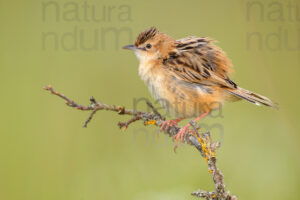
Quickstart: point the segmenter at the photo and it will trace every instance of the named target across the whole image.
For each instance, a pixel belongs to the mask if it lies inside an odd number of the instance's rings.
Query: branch
[[[199,128],[192,120],[190,123],[193,128],[193,130],[186,134],[183,141],[195,147],[199,151],[201,155],[206,161],[208,166],[208,170],[212,177],[213,181],[215,185],[215,191],[209,192],[201,190],[191,193],[194,196],[205,199],[210,200],[237,200],[237,196],[232,196],[229,192],[225,190],[225,185],[223,175],[216,165],[216,149],[220,147],[220,142],[213,142],[209,132],[203,133],[198,132]],[[147,105],[151,108],[153,112],[146,112],[128,109],[122,106],[108,105],[96,100],[93,96],[90,99],[90,105],[87,106],[81,105],[70,99],[63,94],[57,92],[50,86],[45,86],[44,89],[57,96],[65,100],[66,105],[82,111],[89,111],[91,112],[84,124],[83,127],[86,127],[90,123],[97,111],[102,110],[112,111],[116,112],[120,115],[129,115],[133,117],[126,122],[119,122],[118,125],[121,128],[127,129],[130,124],[140,120],[144,122],[144,125],[154,125],[160,127],[165,120],[161,115],[154,107],[150,102],[147,102]],[[179,126],[174,125],[169,128],[163,132],[171,137],[175,136],[180,129]]]

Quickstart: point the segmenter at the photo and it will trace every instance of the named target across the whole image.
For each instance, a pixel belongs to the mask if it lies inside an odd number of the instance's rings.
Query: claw
[[[185,125],[187,126],[182,127],[178,133],[174,136],[175,141],[176,139],[176,144],[178,144],[179,139],[181,139],[181,143],[185,142],[184,141],[184,136],[188,131],[189,126],[190,128],[190,124]]]
[[[182,119],[183,121],[183,118],[180,118],[176,119],[164,121],[161,125],[159,132],[163,131],[164,129],[167,130],[174,125],[178,125],[178,124]]]
[[[180,139],[182,144],[184,141],[184,137],[186,133],[194,132],[191,130],[189,130],[189,128],[191,125],[190,123],[186,125],[180,129],[178,133],[174,136],[173,137],[175,140],[174,152],[176,153],[176,150],[178,146],[179,139]],[[200,116],[198,117],[193,121],[196,123],[200,120],[202,119],[210,113],[204,113]]]
[[[187,125],[181,128],[178,133],[174,136],[173,137],[175,140],[174,152],[176,153],[176,149],[178,148],[179,139],[180,139],[182,144],[184,141],[184,136],[185,134],[190,132],[191,131],[187,129],[190,127],[190,124],[187,124]]]

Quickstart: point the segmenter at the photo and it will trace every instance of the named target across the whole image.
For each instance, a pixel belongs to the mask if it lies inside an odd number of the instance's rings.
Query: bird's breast
[[[158,99],[163,98],[164,94],[163,87],[165,79],[165,78],[158,68],[152,63],[151,62],[148,62],[144,63],[140,63],[139,68],[139,74],[142,80],[144,81],[148,88],[152,96],[156,99]]]

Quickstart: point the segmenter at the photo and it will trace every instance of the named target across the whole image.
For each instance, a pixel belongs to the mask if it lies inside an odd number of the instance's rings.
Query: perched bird
[[[167,120],[161,125],[161,129],[168,128],[173,125],[186,118],[195,117],[194,121],[196,122],[208,115],[212,110],[220,108],[226,102],[236,101],[242,99],[257,105],[263,105],[271,107],[277,107],[269,98],[241,88],[233,81],[228,77],[232,71],[232,64],[223,51],[215,45],[212,39],[205,37],[195,37],[193,36],[177,40],[174,39],[168,35],[160,32],[156,28],[152,27],[140,33],[136,40],[134,45],[129,45],[122,48],[126,49],[133,50],[140,62],[139,67],[139,74],[148,87],[153,97],[158,100],[166,110],[179,119]],[[188,131],[190,124],[187,124],[179,131],[175,137],[177,145],[179,139],[183,140],[183,137]]]

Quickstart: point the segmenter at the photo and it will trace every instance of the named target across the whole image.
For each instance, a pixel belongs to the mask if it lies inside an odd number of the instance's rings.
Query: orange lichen
[[[209,137],[207,138],[206,138],[199,136],[195,133],[194,134],[198,141],[201,145],[205,160],[208,162],[208,159],[216,156],[215,152],[211,149],[211,142]]]
[[[156,120],[151,120],[144,122],[144,125],[150,125],[148,124],[155,125],[156,125]]]

